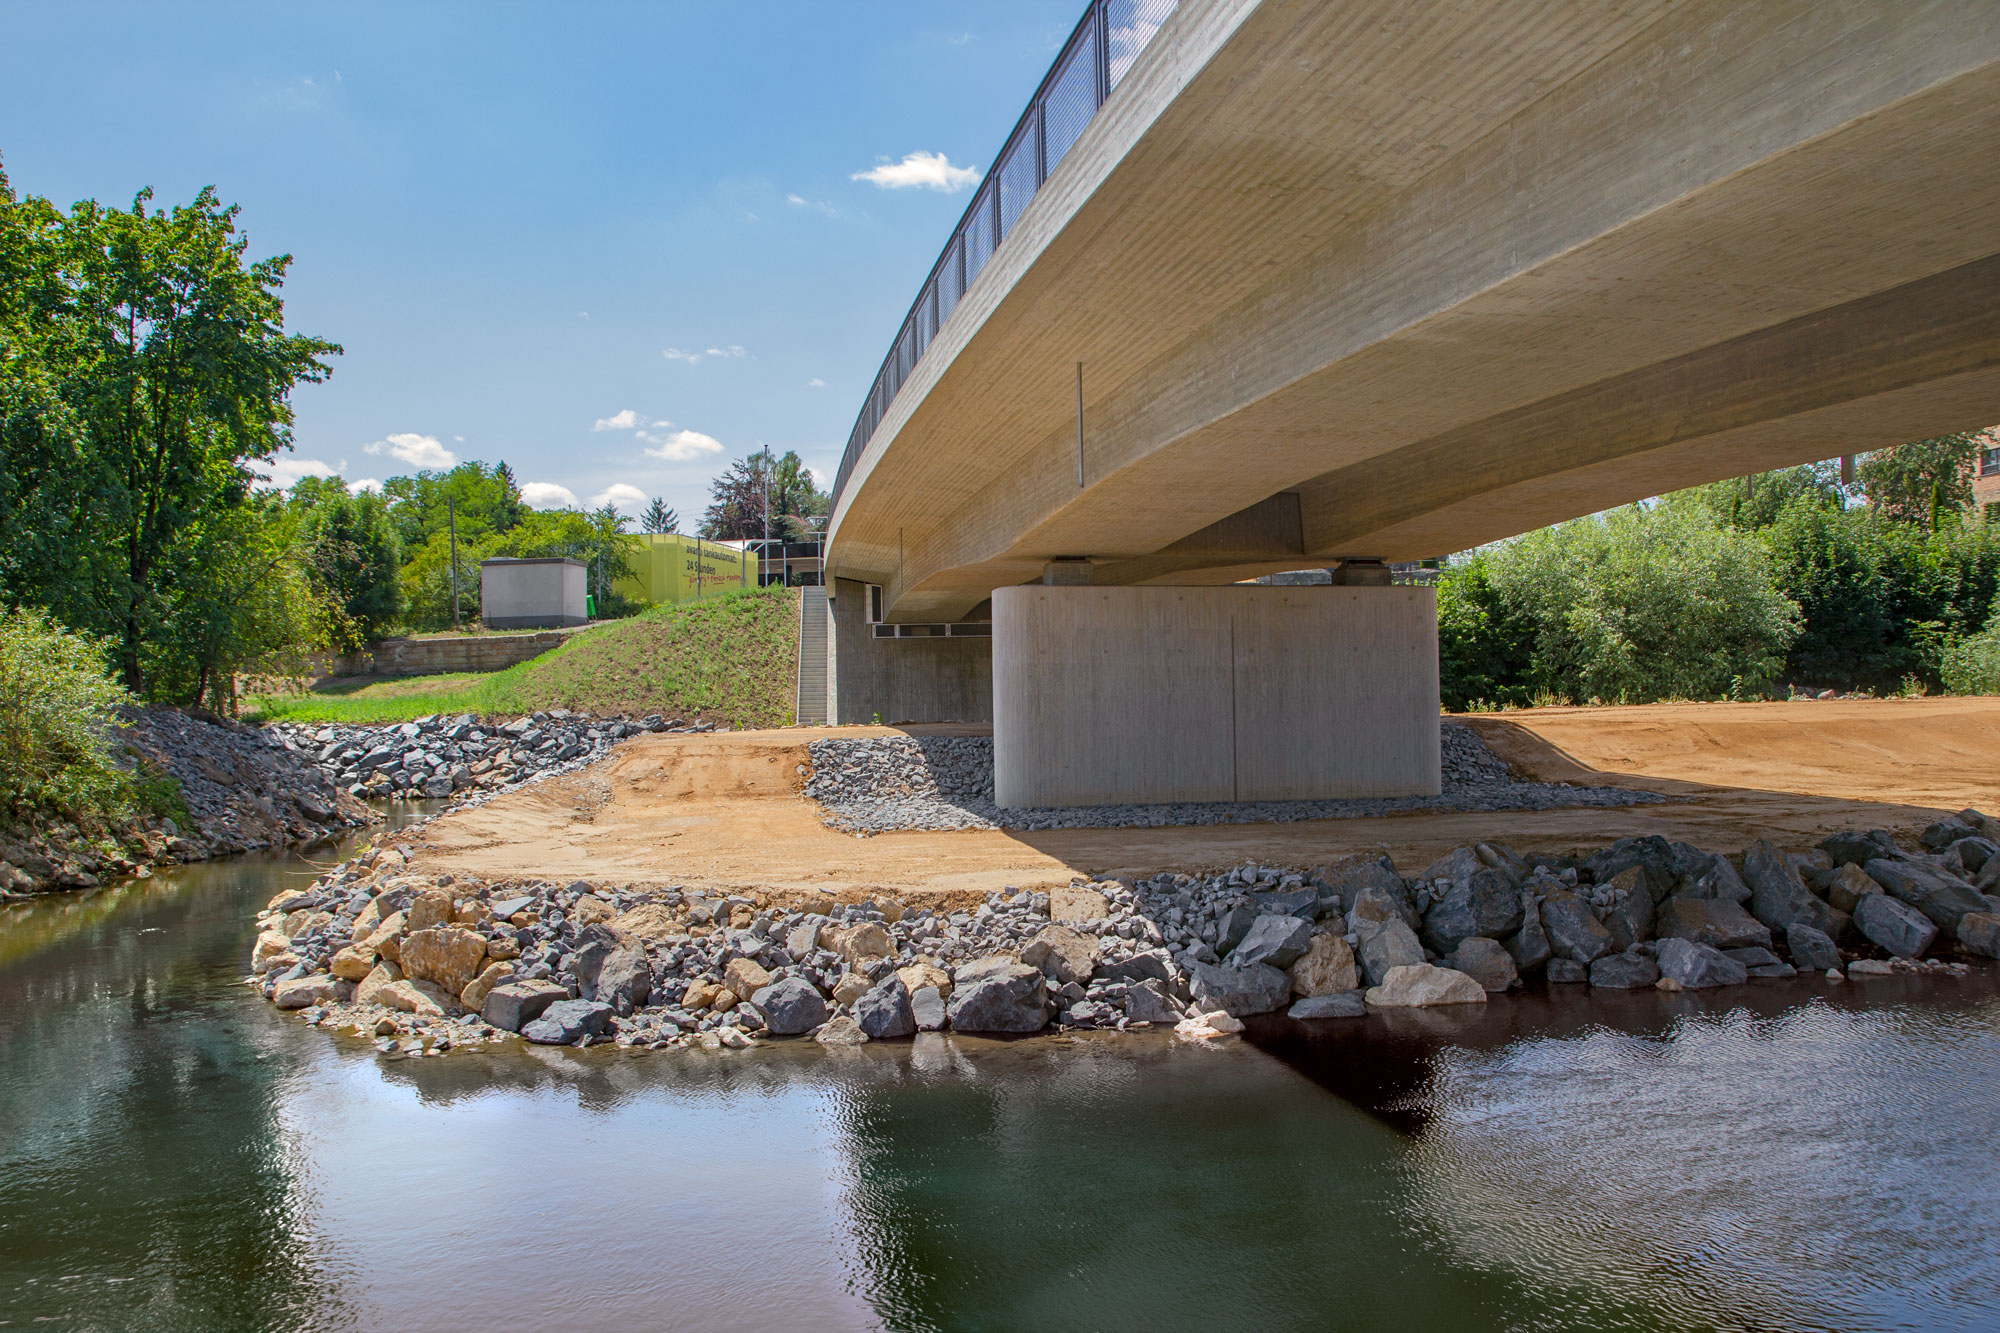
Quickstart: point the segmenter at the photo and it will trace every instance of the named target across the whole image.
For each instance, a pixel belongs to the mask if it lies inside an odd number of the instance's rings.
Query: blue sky
[[[186,200],[207,183],[239,205],[253,255],[291,252],[287,325],[345,345],[330,382],[296,393],[296,446],[282,477],[331,467],[353,482],[471,458],[508,461],[541,502],[612,500],[631,513],[657,493],[690,521],[704,507],[708,477],[756,446],[795,450],[829,477],[875,369],[970,192],[1083,9],[1082,0],[824,0],[820,3],[496,4],[60,4],[7,0],[0,66],[0,154],[17,192],[125,204],[145,184],[162,204]]]

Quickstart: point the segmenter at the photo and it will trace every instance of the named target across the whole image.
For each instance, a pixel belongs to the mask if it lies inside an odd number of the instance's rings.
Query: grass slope
[[[660,608],[578,634],[552,652],[496,673],[442,675],[372,682],[344,689],[338,680],[303,695],[266,696],[250,700],[246,711],[265,721],[368,723],[405,720],[432,713],[516,715],[559,706],[598,715],[663,715],[741,727],[787,726],[793,719],[797,653],[798,593],[774,588]]]

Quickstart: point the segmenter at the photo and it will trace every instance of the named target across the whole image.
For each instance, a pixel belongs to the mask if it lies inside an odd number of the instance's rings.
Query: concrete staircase
[[[801,587],[801,614],[795,718],[797,725],[823,725],[827,723],[828,617],[828,602],[824,586]]]

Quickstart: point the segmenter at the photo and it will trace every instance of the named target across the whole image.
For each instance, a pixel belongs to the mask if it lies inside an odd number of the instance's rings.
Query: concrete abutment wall
[[[993,704],[996,800],[1003,807],[1343,798],[1435,794],[1440,790],[1439,709],[1435,589],[1425,587],[1225,587],[1008,587],[994,592]]]
[[[866,584],[838,578],[833,584],[832,708],[836,724],[922,722],[990,722],[993,717],[992,639],[986,637],[876,638],[867,620]]]

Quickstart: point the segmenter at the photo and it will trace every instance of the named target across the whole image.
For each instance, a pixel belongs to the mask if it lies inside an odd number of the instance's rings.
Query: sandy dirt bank
[[[1860,825],[1908,833],[1964,805],[2000,811],[2000,699],[1933,699],[1539,710],[1467,717],[1497,752],[1533,779],[1632,786],[1668,795],[1668,804],[1624,809],[1430,815],[1285,824],[1012,833],[985,830],[895,833],[860,839],[822,826],[815,807],[800,796],[813,738],[894,734],[890,728],[793,729],[634,739],[593,770],[512,793],[425,826],[413,846],[418,871],[763,891],[848,900],[876,894],[977,894],[1004,887],[1050,887],[1079,875],[1126,870],[1212,870],[1247,860],[1284,865],[1315,864],[1360,851],[1386,851],[1408,871],[1456,845],[1490,839],[1545,852],[1600,846],[1622,836],[1657,833],[1718,850],[1736,850],[1760,836],[1801,847],[1838,828]]]

